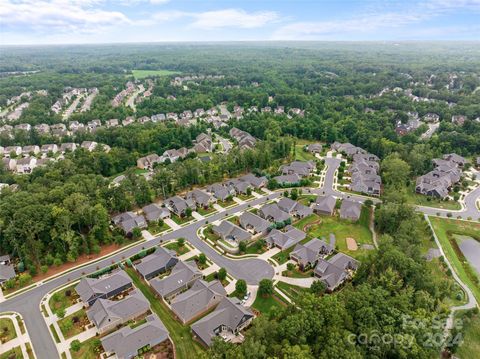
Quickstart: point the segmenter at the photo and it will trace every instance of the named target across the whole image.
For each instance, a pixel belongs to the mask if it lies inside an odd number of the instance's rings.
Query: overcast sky
[[[254,0],[231,1],[225,0],[7,0],[0,0],[0,44],[47,44],[137,42],[274,40],[480,40],[480,0]]]

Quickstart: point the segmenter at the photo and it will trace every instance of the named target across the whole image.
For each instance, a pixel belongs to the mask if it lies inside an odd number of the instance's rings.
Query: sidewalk
[[[170,218],[167,218],[163,221],[171,228],[173,229],[171,230],[176,230],[181,228],[181,226],[176,223]]]
[[[204,218],[204,216],[203,216],[199,213],[195,211],[194,212],[193,210],[192,215],[196,220],[203,220]]]
[[[9,351],[17,347],[20,347],[22,354],[25,359],[29,358],[28,351],[27,353],[26,343],[30,343],[30,338],[27,330],[22,334],[20,327],[18,323],[17,318],[18,317],[23,320],[19,314],[15,313],[16,314],[0,314],[0,318],[7,318],[11,320],[13,324],[17,337],[5,343],[2,343],[0,349],[0,355]],[[30,345],[33,351],[33,346],[30,344]],[[36,357],[34,353],[33,352],[33,356]]]

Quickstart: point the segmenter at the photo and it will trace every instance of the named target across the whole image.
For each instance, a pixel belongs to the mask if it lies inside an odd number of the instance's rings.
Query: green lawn
[[[213,232],[212,225],[209,225],[204,229],[203,234],[204,236],[210,240],[215,243],[216,242],[221,238]]]
[[[307,288],[299,287],[300,286],[291,285],[280,281],[275,285],[294,302],[297,301],[300,296],[305,293],[309,293],[311,291]]]
[[[169,243],[166,246],[165,244],[165,248],[172,250],[173,250],[177,253],[177,257],[178,256],[182,255],[191,251],[190,250],[185,244],[183,246],[179,246],[178,242],[176,241]]]
[[[282,273],[283,276],[295,278],[307,278],[312,277],[313,269],[308,270],[304,272],[299,269],[298,266],[294,266],[296,267],[291,271],[288,270],[288,269],[283,272]]]
[[[319,221],[320,222],[309,227],[307,231],[307,238],[302,243],[308,242],[308,240],[316,237],[320,239],[324,237],[328,242],[330,233],[334,234],[336,238],[336,248],[340,251],[353,257],[358,257],[369,251],[361,248],[360,250],[360,244],[373,244],[372,234],[368,226],[368,209],[364,208],[360,219],[358,222],[354,223],[348,220],[341,219],[337,216],[326,216],[313,214],[295,223],[294,226],[302,231],[305,225]],[[349,237],[355,239],[359,247],[358,251],[351,251],[347,250],[346,239]]]
[[[10,358],[19,359],[23,359],[24,357],[21,350],[20,346],[14,348],[9,351],[2,354],[0,354],[0,359],[12,359]]]
[[[74,289],[76,284],[67,287],[59,291],[54,293],[51,297],[48,304],[52,312],[56,313],[56,311],[72,306],[76,301],[78,299],[78,295]]]
[[[217,201],[217,204],[224,208],[229,207],[236,204],[236,202],[232,199],[233,200],[221,201]]]
[[[199,343],[193,340],[190,328],[191,327],[182,325],[174,319],[173,315],[162,301],[156,298],[155,295],[150,286],[143,281],[132,268],[126,268],[126,271],[132,279],[136,287],[140,289],[141,291],[149,301],[151,305],[151,309],[158,315],[170,333],[170,337],[174,343],[176,351],[176,358],[180,359],[184,358],[186,359],[199,357],[205,352]]]
[[[275,295],[264,297],[258,294],[252,306],[253,308],[263,314],[267,315],[271,312],[272,308],[275,309],[279,309],[287,306],[287,303],[286,303],[280,298]]]
[[[9,341],[17,337],[17,334],[15,330],[14,325],[11,319],[7,318],[0,318],[0,342],[4,343]]]
[[[79,351],[77,352],[70,350],[70,353],[73,359],[95,359],[99,358],[99,354],[102,352],[101,343],[99,347],[98,344],[98,339],[97,337],[93,337],[81,343],[81,347]]]
[[[314,155],[309,152],[303,150],[304,145],[302,144],[297,144],[295,147],[295,155],[294,160],[300,161],[304,161],[315,160],[316,158]]]
[[[85,310],[83,308],[78,311],[60,320],[59,320],[58,324],[63,335],[66,340],[86,330],[84,326],[88,323],[88,319]]]
[[[132,74],[138,81],[138,79],[142,79],[150,77],[161,76],[167,76],[172,75],[180,73],[179,72],[167,70],[132,70]]]
[[[180,217],[176,215],[172,215],[171,218],[176,224],[181,225],[188,222],[193,220],[194,218],[195,217],[191,216]]]
[[[165,223],[162,223],[162,226],[159,226],[157,222],[150,222],[149,221],[147,230],[153,235],[155,235],[163,232],[169,229],[171,228]]]
[[[455,319],[460,319],[463,326],[462,331],[462,341],[459,347],[455,352],[456,356],[461,359],[465,359],[476,358],[480,352],[480,315],[476,314],[471,316],[467,316],[465,312],[460,312],[456,314]]]
[[[60,343],[60,340],[57,332],[53,324],[50,324],[49,329],[50,327],[50,331],[51,331],[56,343]]]
[[[311,200],[314,201],[316,200],[317,196],[315,195],[302,195],[298,197],[297,202],[298,202],[304,205],[309,206],[310,206]]]
[[[200,215],[205,216],[212,213],[216,212],[216,209],[212,206],[211,206],[207,209],[201,208],[197,209],[197,211]]]
[[[239,218],[238,216],[234,216],[227,219],[227,220],[232,223],[238,226],[239,224]]]
[[[476,223],[456,220],[437,218],[439,217],[430,217],[431,222],[444,251],[447,257],[454,268],[457,274],[461,279],[472,291],[478,301],[480,301],[480,287],[479,283],[480,277],[473,268],[469,265],[458,246],[454,234],[461,235],[466,235],[480,240],[480,224]]]
[[[252,195],[242,194],[235,196],[244,201],[247,201],[251,199],[256,198]]]
[[[406,193],[407,202],[411,204],[432,207],[441,209],[452,210],[460,210],[461,208],[460,204],[454,200],[445,201],[428,196],[415,193],[414,184],[407,189]]]
[[[241,255],[246,254],[261,254],[267,251],[267,250],[266,246],[262,245],[264,244],[264,241],[261,239],[259,239],[253,242],[248,245],[245,253],[241,253]]]

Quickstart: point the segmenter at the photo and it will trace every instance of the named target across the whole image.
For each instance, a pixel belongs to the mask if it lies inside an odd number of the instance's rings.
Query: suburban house
[[[22,150],[22,154],[25,156],[29,156],[31,154],[35,155],[41,152],[39,146],[35,145],[29,145],[27,146],[23,146]]]
[[[213,224],[212,228],[213,232],[221,238],[221,239],[238,243],[242,241],[247,241],[251,239],[251,233],[248,232],[231,222],[224,219],[218,226]]]
[[[277,203],[273,203],[269,204],[266,204],[258,210],[258,215],[268,221],[276,223],[280,222],[284,222],[290,219],[290,215],[286,212],[280,209],[280,208]]]
[[[320,214],[329,215],[333,215],[334,210],[336,205],[336,200],[333,196],[329,195],[327,196],[318,196],[315,202],[312,207],[314,212]]]
[[[21,158],[16,160],[16,173],[21,174],[26,174],[30,173],[34,170],[33,169],[37,167],[37,159],[34,157],[24,157],[26,158]]]
[[[322,151],[322,145],[318,143],[313,143],[315,144],[311,144],[306,147],[307,151],[314,154],[320,154]]]
[[[42,145],[41,150],[40,148],[41,153],[45,154],[52,153],[57,153],[58,151],[59,150],[57,145],[55,144],[44,144],[46,145]]]
[[[333,245],[328,244],[323,240],[317,239],[319,238],[315,238],[304,244],[297,244],[294,249],[290,254],[290,259],[291,259],[298,263],[299,267],[303,270],[307,268],[313,268],[319,259],[332,253],[334,249]]]
[[[166,150],[163,154],[162,156],[165,160],[168,159],[173,163],[179,159],[183,159],[187,156],[188,152],[187,148],[183,147],[179,149],[174,149]]]
[[[158,163],[162,163],[164,161],[161,157],[154,153],[141,158],[137,159],[137,167],[140,169],[153,169],[154,165]]]
[[[99,334],[103,334],[128,321],[136,318],[147,312],[150,308],[149,302],[139,290],[135,289],[122,299],[117,301],[113,301],[108,299],[98,299],[89,309],[86,314],[88,318],[96,327]]]
[[[437,114],[433,113],[428,113],[423,117],[423,121],[426,122],[431,123],[435,123],[439,122],[440,118],[441,117]]]
[[[170,338],[168,331],[157,315],[151,314],[146,319],[146,323],[132,329],[130,326],[126,326],[117,331],[102,338],[101,341],[103,348],[110,357],[113,353],[117,359],[129,359],[137,357],[139,350],[145,347],[152,348]]]
[[[287,249],[301,241],[306,238],[306,234],[302,231],[290,225],[285,227],[285,232],[276,229],[272,229],[272,230],[265,238],[267,246],[271,248],[276,247],[280,248],[282,250]]]
[[[257,189],[262,188],[266,186],[268,182],[268,180],[265,176],[259,177],[258,177],[251,173],[249,173],[239,178],[239,180],[245,182],[249,184],[254,188]]]
[[[343,153],[350,157],[351,157],[356,154],[361,153],[365,153],[366,151],[359,147],[355,146],[350,143],[344,143],[334,142],[331,146],[332,151]]]
[[[239,216],[239,223],[242,228],[248,231],[250,231],[254,234],[266,234],[271,225],[268,221],[250,212],[246,211]]]
[[[157,247],[154,252],[145,257],[141,259],[139,263],[134,263],[133,266],[137,271],[145,280],[149,280],[170,269],[176,265],[178,261],[177,257],[176,252],[167,249],[162,247]]]
[[[301,177],[297,174],[291,174],[289,175],[282,175],[274,177],[273,178],[279,185],[286,186],[298,185],[300,183],[301,179]]]
[[[59,152],[63,153],[70,152],[74,152],[77,148],[77,144],[73,143],[63,143],[60,145]]]
[[[108,299],[132,287],[132,283],[130,278],[126,272],[122,270],[119,270],[99,278],[93,278],[85,277],[81,279],[79,283],[75,288],[76,291],[86,306],[91,306],[99,299]]]
[[[195,152],[199,153],[212,152],[213,148],[213,144],[211,136],[207,134],[203,133],[200,133],[196,138],[194,148]]]
[[[18,146],[8,146],[4,148],[4,156],[8,158],[13,154],[15,156],[20,156],[22,153],[22,147]]]
[[[155,278],[149,281],[151,286],[156,292],[160,296],[165,300],[169,300],[179,293],[191,287],[196,280],[202,278],[202,273],[197,267],[195,262],[191,261],[184,262],[179,260],[173,268],[171,274],[166,277],[161,279]]]
[[[250,309],[243,306],[237,298],[231,298],[225,297],[220,302],[215,310],[203,318],[194,323],[191,327],[194,337],[207,347],[211,345],[214,338],[218,336],[228,342],[237,343],[242,342],[244,339],[240,332],[245,328],[250,325],[254,317],[253,313]]]
[[[468,162],[465,158],[454,153],[450,153],[452,154],[447,154],[443,156],[443,159],[447,161],[450,161],[456,164],[457,166],[462,167]]]
[[[168,199],[164,202],[168,209],[172,212],[178,216],[182,217],[186,215],[186,212],[189,207],[192,211],[196,209],[196,205],[192,198],[186,199],[184,199],[178,196],[173,196]]]
[[[291,164],[281,166],[281,170],[283,175],[289,175],[296,174],[301,177],[306,177],[311,175],[314,170],[315,170],[316,166],[315,162],[311,161],[294,161],[290,163]]]
[[[448,197],[449,191],[454,184],[460,181],[461,177],[461,169],[458,168],[458,163],[462,163],[462,157],[458,156],[459,158],[450,155],[446,155],[447,158],[454,158],[457,162],[445,159],[434,159],[433,162],[436,167],[425,175],[417,177],[415,191],[417,193],[440,198],[444,198]]]
[[[11,262],[9,255],[4,255],[0,256],[0,285],[6,281],[10,279],[14,279],[16,275],[15,271],[14,266]]]
[[[200,207],[206,209],[207,209],[214,200],[211,195],[199,189],[194,189],[186,194],[185,197],[188,203],[190,201],[194,203],[196,207]]]
[[[237,194],[247,194],[249,189],[253,188],[252,187],[249,182],[242,181],[238,179],[232,179],[225,182],[225,186],[227,186],[231,188]]]
[[[209,282],[200,279],[195,282],[190,289],[176,296],[171,302],[171,309],[183,324],[188,322],[211,309],[219,303],[227,294],[220,281],[216,280]]]
[[[358,153],[353,155],[353,163],[348,167],[348,171],[351,175],[351,179],[350,190],[357,192],[364,193],[375,196],[380,196],[382,182],[381,177],[377,174],[380,168],[378,161],[380,160],[376,155],[364,152],[365,153]]]
[[[309,215],[313,214],[313,210],[311,208],[306,206],[287,197],[283,197],[278,203],[278,207],[282,210],[287,213],[291,216],[299,218],[303,218]]]
[[[158,221],[160,219],[165,219],[170,217],[170,212],[166,207],[162,207],[156,203],[152,203],[142,208],[142,212],[144,213],[145,217],[148,222],[154,221]]]
[[[340,218],[355,221],[359,220],[361,213],[362,205],[360,202],[352,201],[353,200],[344,199],[342,202],[340,209]]]
[[[83,141],[80,146],[82,148],[90,152],[92,152],[98,145],[98,143],[93,141]]]
[[[2,160],[2,164],[5,169],[12,171],[16,170],[16,159],[11,158],[7,157],[3,157]]]
[[[131,234],[134,228],[147,228],[147,223],[143,215],[138,215],[134,213],[129,211],[115,216],[112,218],[112,222],[117,226],[123,230],[125,234]]]
[[[236,194],[234,189],[231,187],[222,185],[222,184],[217,183],[207,187],[207,192],[212,193],[215,198],[220,201],[225,201],[228,197],[233,196]]]
[[[246,132],[234,127],[229,132],[230,136],[235,139],[238,143],[240,149],[250,149],[255,147],[256,139],[256,138],[251,135],[247,132]]]
[[[353,273],[357,268],[359,264],[355,259],[342,253],[338,253],[331,258],[327,260],[320,258],[314,270],[314,275],[322,280],[325,284],[328,291],[332,291],[353,275]]]

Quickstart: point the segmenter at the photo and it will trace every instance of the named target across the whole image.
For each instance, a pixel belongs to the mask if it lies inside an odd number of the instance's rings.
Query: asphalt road
[[[97,267],[101,268],[135,254],[144,248],[150,248],[166,240],[175,238],[184,237],[195,247],[205,254],[211,260],[221,267],[226,268],[227,272],[237,279],[245,279],[248,284],[257,284],[262,278],[274,278],[274,269],[268,262],[255,258],[234,260],[223,256],[219,254],[197,236],[197,230],[205,225],[206,221],[212,222],[244,210],[249,206],[253,206],[281,196],[280,192],[249,201],[249,202],[215,214],[205,219],[191,224],[147,242],[140,243],[117,254],[58,277],[20,294],[0,304],[0,312],[9,311],[16,311],[22,315],[28,328],[35,351],[39,359],[51,359],[58,356],[56,347],[44,320],[39,307],[42,298],[49,292],[56,288],[81,278],[85,273],[92,273],[96,271]],[[363,202],[367,197],[339,192],[333,188],[335,172],[340,164],[341,160],[336,158],[326,158],[325,162],[328,167],[323,188],[304,189],[304,192],[309,192],[313,194],[330,195],[343,198],[352,198]],[[460,214],[464,218],[470,217],[475,219],[480,217],[480,212],[476,207],[475,201],[480,195],[479,187],[465,198],[466,208],[461,211],[450,211],[424,207],[416,207],[420,211],[430,215],[435,215],[439,212],[445,214],[449,212],[453,212],[455,217]]]

